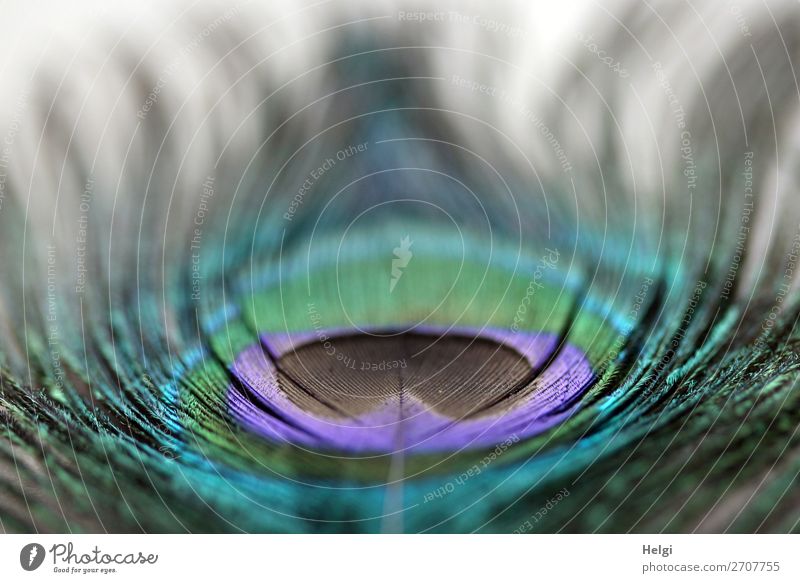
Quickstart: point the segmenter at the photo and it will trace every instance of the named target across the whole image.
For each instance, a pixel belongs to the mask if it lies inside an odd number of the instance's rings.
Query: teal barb
[[[664,158],[641,167],[630,163],[627,139],[647,150],[611,121],[628,105],[620,95],[589,113],[599,153],[588,154],[581,111],[587,92],[572,91],[582,74],[564,80],[563,99],[542,100],[547,133],[528,114],[515,120],[522,137],[473,113],[459,84],[443,89],[431,62],[453,54],[444,47],[384,49],[382,34],[336,39],[333,66],[305,71],[296,95],[262,72],[233,88],[230,99],[259,95],[240,134],[227,134],[225,112],[214,109],[203,122],[187,109],[175,114],[176,128],[166,129],[170,103],[156,103],[111,172],[88,162],[74,143],[59,150],[70,169],[59,186],[54,215],[37,215],[21,182],[10,182],[0,217],[0,529],[12,532],[455,532],[798,531],[797,487],[800,458],[798,369],[797,206],[785,195],[769,213],[772,155],[782,127],[767,125],[759,96],[719,89],[712,113],[688,106],[701,90],[682,94],[691,134],[663,140]],[[737,67],[735,83],[758,79],[771,93],[775,112],[789,120],[798,107],[786,91],[785,60]],[[712,133],[715,120],[736,111],[745,121]],[[44,157],[33,184],[48,180],[54,158]],[[778,40],[763,34],[753,50],[769,52]],[[503,109],[488,100],[476,112]]]

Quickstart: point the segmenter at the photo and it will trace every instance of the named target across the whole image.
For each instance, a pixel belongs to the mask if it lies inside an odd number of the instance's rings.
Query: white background
[[[800,539],[791,535],[447,535],[246,535],[96,535],[66,536],[8,535],[0,537],[0,581],[134,581],[138,583],[158,581],[217,581],[225,583],[256,581],[392,582],[419,583],[437,581],[515,582],[520,581],[673,581],[800,581],[798,551]],[[24,545],[36,541],[49,550],[53,544],[73,542],[76,554],[99,546],[102,552],[158,553],[159,559],[155,565],[118,566],[116,574],[56,574],[50,553],[37,571],[26,572],[19,565],[19,552]],[[643,564],[724,563],[730,561],[780,561],[780,572],[642,574]],[[669,558],[642,555],[642,545],[672,545],[673,551]]]

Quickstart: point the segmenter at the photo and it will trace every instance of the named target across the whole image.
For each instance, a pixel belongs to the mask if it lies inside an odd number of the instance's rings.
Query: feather
[[[0,527],[6,532],[690,532],[798,531],[798,280],[800,205],[796,196],[797,109],[795,6],[783,1],[727,16],[706,1],[690,16],[668,4],[611,3],[592,18],[570,20],[556,37],[543,37],[552,21],[505,2],[489,17],[478,2],[410,11],[386,1],[329,6],[200,3],[186,8],[96,8],[65,21],[57,8],[41,18],[23,10],[0,112],[5,130],[0,169]]]

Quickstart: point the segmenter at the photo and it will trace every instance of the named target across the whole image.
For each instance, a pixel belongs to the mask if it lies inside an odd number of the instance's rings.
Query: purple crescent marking
[[[228,403],[233,416],[248,429],[273,441],[286,442],[305,447],[354,453],[429,452],[492,447],[507,440],[521,440],[541,432],[563,421],[575,411],[577,398],[592,380],[592,370],[583,352],[568,343],[536,380],[536,389],[510,410],[473,419],[460,420],[441,415],[423,403],[410,398],[402,405],[402,414],[396,402],[359,416],[346,419],[333,419],[317,416],[296,406],[279,387],[275,368],[265,350],[278,358],[304,345],[355,333],[353,329],[326,329],[293,333],[262,334],[260,344],[251,345],[240,353],[231,368],[249,395],[245,395],[232,384],[228,391]],[[430,334],[434,338],[445,333],[490,339],[513,349],[526,358],[533,369],[540,367],[555,349],[558,339],[554,334],[514,332],[498,329],[424,327],[415,329],[416,333]]]

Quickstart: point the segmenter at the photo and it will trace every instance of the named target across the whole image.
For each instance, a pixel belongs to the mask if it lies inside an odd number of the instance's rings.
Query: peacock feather
[[[14,532],[458,532],[797,531],[800,458],[798,367],[800,201],[797,197],[798,108],[796,7],[781,1],[730,14],[705,1],[690,15],[668,3],[613,3],[561,27],[513,3],[422,6],[442,17],[423,19],[390,2],[194,4],[189,8],[91,8],[64,21],[63,6],[43,17],[20,5],[5,23],[10,50],[0,111],[6,127],[0,167],[0,530]]]

